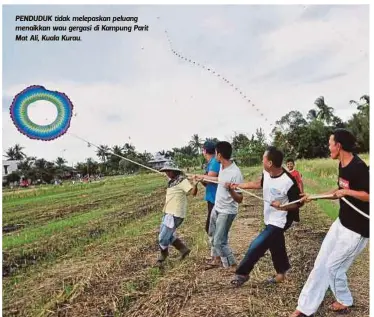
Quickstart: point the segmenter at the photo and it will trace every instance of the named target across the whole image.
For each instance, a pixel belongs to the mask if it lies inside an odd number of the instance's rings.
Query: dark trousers
[[[209,201],[207,203],[208,210],[208,214],[207,216],[205,229],[207,234],[209,235],[209,228],[210,222],[211,212],[214,206],[214,204]]]
[[[267,225],[263,231],[254,239],[250,245],[244,258],[241,262],[237,270],[236,269],[236,274],[241,275],[248,275],[252,270],[261,257],[263,257],[266,251],[269,249],[272,257],[273,264],[275,269],[278,274],[282,274],[286,272],[290,267],[285,244],[284,230],[278,227],[271,225]]]

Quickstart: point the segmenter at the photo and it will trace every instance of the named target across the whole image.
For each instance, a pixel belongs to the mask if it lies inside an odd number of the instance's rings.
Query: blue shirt
[[[215,202],[217,188],[218,184],[211,183],[207,183],[206,187],[205,200],[210,202],[214,204]],[[212,157],[210,161],[208,163],[206,169],[206,173],[207,175],[210,171],[215,172],[218,174],[220,170],[220,164],[216,159],[215,157]]]

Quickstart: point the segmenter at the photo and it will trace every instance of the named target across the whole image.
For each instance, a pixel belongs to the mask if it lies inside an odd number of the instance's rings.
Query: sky
[[[152,5],[83,6],[7,5],[3,7],[3,92],[2,97],[3,151],[17,143],[25,147],[25,154],[53,160],[62,155],[71,165],[91,157],[98,160],[94,149],[71,135],[77,135],[95,144],[120,145],[130,142],[140,151],[156,152],[186,145],[196,132],[201,138],[212,137],[227,141],[235,132],[251,135],[260,127],[270,136],[271,124],[293,109],[305,114],[314,107],[315,99],[323,95],[327,104],[335,109],[335,114],[346,120],[357,110],[349,102],[369,93],[369,5],[190,5]],[[58,139],[48,142],[31,140],[18,132],[9,116],[9,108],[15,95],[30,85],[41,85],[48,89],[65,93],[73,101],[74,113],[69,131]],[[149,25],[149,32],[81,32],[82,42],[15,42],[15,25],[23,25],[15,20],[15,15],[33,15],[106,16],[138,16],[138,25]],[[179,59],[171,53],[165,33],[166,28],[175,50],[188,57],[214,69],[222,74],[243,91],[263,113],[262,117],[228,85],[210,73]],[[29,117],[38,124],[46,124],[54,120],[56,113],[53,105],[41,101],[29,106]],[[85,26],[99,23],[73,22],[56,22],[47,25]],[[128,21],[109,25],[134,25]]]

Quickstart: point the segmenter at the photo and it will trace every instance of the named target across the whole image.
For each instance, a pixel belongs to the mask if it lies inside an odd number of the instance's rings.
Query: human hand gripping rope
[[[271,204],[271,202],[267,200],[266,200],[261,197],[246,190],[240,188],[236,188],[236,190],[247,194],[260,200],[268,203]],[[200,180],[204,182],[208,182],[218,184],[224,185],[225,187],[226,183],[225,182],[221,182],[208,179],[204,177],[203,176]],[[187,175],[189,179],[195,179],[196,175],[192,174],[185,174]]]
[[[305,197],[302,198],[297,200],[286,203],[279,206],[281,208],[285,207],[308,200],[308,201],[322,199],[332,199],[336,197],[334,194],[330,194],[332,195],[313,195]],[[351,203],[344,197],[339,198],[341,199],[357,212],[368,219],[370,219],[369,215],[366,214],[359,209]],[[266,200],[261,197],[246,190],[239,188],[237,188],[237,190],[244,193],[256,198],[260,200],[268,203],[270,204],[273,203],[267,200]],[[207,182],[225,185],[227,184],[223,182],[214,181],[203,177],[201,180],[205,182]],[[191,179],[192,179],[196,176],[192,174],[187,174],[187,176]]]

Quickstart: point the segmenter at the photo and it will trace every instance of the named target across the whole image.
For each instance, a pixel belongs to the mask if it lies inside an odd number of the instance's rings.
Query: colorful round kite
[[[13,121],[18,130],[23,134],[32,139],[47,141],[55,139],[65,134],[70,126],[70,123],[73,111],[73,105],[68,97],[63,93],[55,91],[50,91],[41,86],[34,85],[27,88],[15,96],[10,108],[10,114]],[[38,125],[31,121],[28,115],[28,106],[37,101],[43,101],[41,100],[50,102],[57,108],[57,118],[51,124],[45,125]]]

